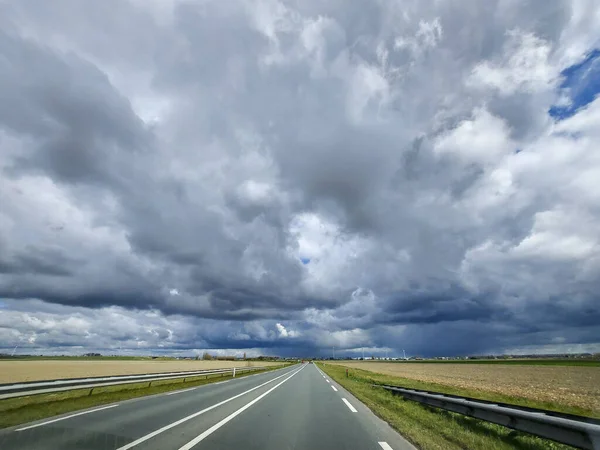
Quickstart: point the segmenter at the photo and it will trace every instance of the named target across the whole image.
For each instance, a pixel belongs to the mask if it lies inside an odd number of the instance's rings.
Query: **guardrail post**
[[[233,373],[232,378],[235,378],[236,370],[235,366],[233,369]]]

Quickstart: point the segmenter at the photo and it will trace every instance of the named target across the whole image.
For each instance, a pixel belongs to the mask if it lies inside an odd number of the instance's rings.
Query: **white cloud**
[[[561,259],[586,260],[595,254],[600,243],[596,234],[580,222],[581,216],[580,211],[556,210],[540,212],[536,214],[533,228],[530,234],[514,248],[513,255],[526,258],[542,258],[547,261],[554,258]]]
[[[496,61],[484,61],[475,66],[470,78],[466,82],[475,86],[481,86],[494,88],[502,95],[509,95],[514,93],[518,90],[529,91],[537,91],[549,89],[553,81],[558,75],[558,67],[552,65],[550,61],[550,45],[544,40],[532,34],[518,30],[509,30],[507,34],[507,39],[501,58]]]
[[[437,46],[443,36],[443,29],[441,24],[439,18],[436,18],[428,22],[429,21],[420,20],[418,24],[418,28],[414,36],[405,37],[397,36],[394,42],[394,47],[396,50],[401,49],[408,49],[416,58],[422,53]]]
[[[279,337],[284,338],[295,338],[300,336],[301,335],[297,331],[291,330],[288,331],[285,326],[279,323],[276,323],[276,327],[279,333]]]
[[[440,154],[448,154],[459,157],[467,164],[475,163],[490,164],[496,165],[503,156],[514,152],[515,144],[511,142],[508,128],[503,120],[491,114],[484,108],[474,110],[472,119],[462,121],[456,128],[440,136],[434,144],[435,151]]]

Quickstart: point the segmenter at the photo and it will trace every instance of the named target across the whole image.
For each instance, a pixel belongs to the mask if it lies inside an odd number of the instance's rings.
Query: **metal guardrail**
[[[193,371],[145,374],[117,376],[51,380],[38,382],[29,382],[6,384],[0,385],[0,400],[5,399],[39,394],[52,393],[80,389],[92,389],[98,387],[146,382],[150,383],[156,381],[214,375],[236,374],[247,371],[262,370],[267,367],[259,366],[261,367],[240,367],[221,369]]]
[[[538,409],[481,400],[471,398],[406,388],[395,386],[374,384],[373,386],[382,388],[402,396],[407,399],[438,408],[458,413],[558,442],[583,449],[600,450],[600,420],[579,416]]]

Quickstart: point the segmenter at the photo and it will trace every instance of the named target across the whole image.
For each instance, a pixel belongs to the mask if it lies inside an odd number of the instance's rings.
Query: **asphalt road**
[[[0,449],[5,450],[17,449],[104,450],[188,450],[192,449],[297,450],[342,449],[405,450],[414,448],[388,425],[376,417],[358,400],[326,376],[314,364],[302,364],[283,369],[179,391],[131,400],[18,426],[0,431]]]

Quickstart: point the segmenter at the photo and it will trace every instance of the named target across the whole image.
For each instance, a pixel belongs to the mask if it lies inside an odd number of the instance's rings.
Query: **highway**
[[[341,449],[406,450],[415,448],[349,393],[323,373],[313,364],[300,364],[283,369],[167,393],[135,399],[45,419],[40,421],[0,430],[0,447],[4,450],[20,449],[43,450],[55,449],[66,450],[172,450],[209,449],[216,450],[236,448],[247,450],[330,450]]]

